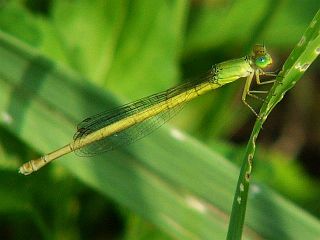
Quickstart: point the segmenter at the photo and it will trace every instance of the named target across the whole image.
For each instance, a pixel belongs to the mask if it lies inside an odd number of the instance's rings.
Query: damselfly
[[[63,147],[41,157],[37,159],[29,161],[20,167],[19,172],[25,175],[31,174],[50,162],[64,155],[74,151],[79,155],[87,156],[110,150],[120,146],[129,144],[147,135],[172,117],[187,102],[211,90],[213,90],[241,78],[247,78],[242,96],[242,100],[247,107],[257,116],[256,111],[246,102],[246,96],[251,96],[260,99],[255,93],[265,93],[265,91],[253,91],[249,89],[254,76],[257,84],[265,84],[275,82],[272,80],[261,82],[259,77],[263,75],[276,76],[272,73],[262,71],[273,62],[264,45],[256,45],[253,48],[251,54],[244,57],[227,61],[213,65],[209,72],[202,78],[196,81],[191,81],[167,90],[141,99],[109,111],[103,112],[83,120],[79,125],[72,141]]]

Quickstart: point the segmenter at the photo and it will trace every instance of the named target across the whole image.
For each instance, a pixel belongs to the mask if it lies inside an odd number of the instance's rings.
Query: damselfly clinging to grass
[[[272,63],[272,58],[268,53],[264,45],[255,45],[250,54],[244,57],[227,61],[213,65],[211,69],[206,76],[197,81],[187,82],[176,87],[167,90],[141,99],[109,111],[103,112],[88,118],[81,122],[78,126],[77,131],[71,143],[40,158],[27,162],[20,167],[19,172],[26,175],[38,170],[51,161],[71,152],[75,151],[81,155],[87,156],[110,150],[117,147],[131,143],[145,136],[157,128],[169,119],[187,102],[211,90],[213,90],[238,79],[246,77],[246,82],[242,96],[242,100],[257,117],[258,115],[255,111],[246,101],[246,95],[258,98],[254,93],[262,93],[265,91],[251,91],[250,86],[254,76],[258,85],[275,82],[272,80],[261,82],[260,75],[273,75],[275,74],[262,71]]]

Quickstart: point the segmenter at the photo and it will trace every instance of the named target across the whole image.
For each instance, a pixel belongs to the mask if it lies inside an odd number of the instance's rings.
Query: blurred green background
[[[215,63],[246,55],[254,43],[264,43],[274,58],[273,70],[279,70],[289,53],[297,43],[319,8],[319,0],[279,0],[228,0],[133,0],[75,0],[71,1],[55,0],[0,0],[0,188],[0,239],[223,239],[225,235],[239,166],[255,117],[240,101],[244,81],[235,82],[188,104],[167,126],[134,144],[93,158],[80,158],[73,154],[62,158],[35,174],[27,177],[18,175],[17,168],[24,162],[62,146],[71,141],[77,123],[91,115],[130,101],[164,90],[202,74]],[[258,146],[253,175],[252,197],[246,223],[245,238],[297,239],[305,233],[291,227],[286,211],[303,218],[306,226],[319,227],[320,207],[320,182],[320,105],[319,60],[309,68],[304,77],[277,107],[268,119],[258,140]],[[284,208],[267,207],[265,195]],[[260,103],[252,101],[258,109]]]

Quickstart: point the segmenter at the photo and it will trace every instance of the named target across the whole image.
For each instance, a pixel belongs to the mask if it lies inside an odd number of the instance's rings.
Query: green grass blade
[[[290,55],[284,65],[282,70],[277,77],[277,81],[274,85],[261,109],[260,113],[261,119],[257,119],[250,138],[247,147],[240,173],[234,198],[227,239],[241,239],[243,228],[248,197],[250,177],[252,173],[253,161],[257,136],[262,128],[263,124],[272,110],[281,100],[287,91],[292,88],[301,77],[313,61],[317,58],[320,53],[320,11],[318,11],[305,32],[300,41]]]

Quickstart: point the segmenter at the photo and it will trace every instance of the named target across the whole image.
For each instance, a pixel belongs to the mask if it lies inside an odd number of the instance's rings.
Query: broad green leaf
[[[178,76],[178,69],[176,64],[181,45],[181,36],[183,29],[183,25],[187,4],[186,0],[169,2],[140,0],[136,1],[121,1],[113,0],[92,2],[87,0],[80,0],[77,5],[63,1],[57,1],[53,9],[54,23],[60,36],[64,42],[70,65],[79,72],[111,90],[115,90],[128,98],[136,98],[156,90],[172,85]],[[136,90],[132,91],[133,86]]]

